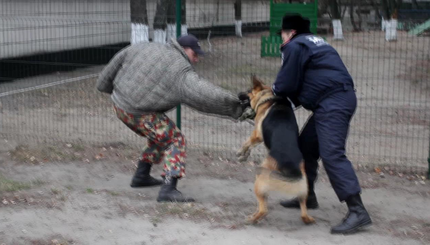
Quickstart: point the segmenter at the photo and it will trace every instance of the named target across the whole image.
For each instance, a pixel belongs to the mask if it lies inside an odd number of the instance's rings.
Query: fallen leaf
[[[381,169],[377,167],[373,170],[375,170],[375,172],[379,174],[380,172],[381,174]]]

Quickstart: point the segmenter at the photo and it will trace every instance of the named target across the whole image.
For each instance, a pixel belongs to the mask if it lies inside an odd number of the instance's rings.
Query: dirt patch
[[[54,244],[55,240],[60,244],[104,244],[108,243],[129,244],[166,244],[174,242],[192,244],[269,244],[282,242],[320,244],[335,244],[344,242],[342,237],[329,235],[329,229],[343,218],[347,208],[338,201],[322,168],[316,189],[320,204],[320,210],[311,210],[310,214],[317,220],[317,224],[307,227],[301,222],[299,210],[286,210],[278,204],[285,196],[273,192],[268,199],[269,215],[255,226],[244,225],[246,218],[256,210],[256,200],[253,191],[256,162],[239,163],[232,159],[216,157],[208,153],[188,152],[187,177],[180,181],[178,189],[188,196],[195,198],[198,202],[190,204],[170,203],[157,203],[158,188],[130,188],[129,185],[135,166],[133,161],[125,161],[125,156],[116,154],[122,146],[114,146],[104,159],[93,159],[89,162],[79,161],[65,161],[67,157],[63,155],[63,161],[58,161],[55,155],[46,162],[33,162],[25,158],[16,158],[6,152],[0,153],[0,170],[5,179],[19,183],[30,183],[34,179],[43,180],[43,184],[26,189],[0,192],[0,240],[7,244]],[[374,169],[367,172],[357,171],[363,190],[363,200],[375,223],[371,228],[347,238],[349,244],[365,244],[368,239],[383,244],[424,244],[430,242],[428,227],[429,214],[425,211],[430,203],[429,182],[417,174],[413,180],[409,175],[389,174],[390,169]],[[98,153],[103,147],[85,145],[76,152]],[[42,152],[42,145],[24,148],[27,155],[32,155]],[[162,172],[162,166],[156,165],[152,172],[155,177]],[[23,149],[11,150],[21,154]],[[72,147],[65,147],[73,154]],[[166,231],[171,232],[172,236],[166,236]],[[58,150],[50,148],[53,153]]]
[[[113,143],[101,145],[89,145],[77,143],[69,143],[59,142],[56,144],[30,145],[18,145],[15,149],[8,152],[12,159],[18,162],[28,164],[28,163],[36,165],[51,162],[66,161],[76,161],[90,163],[95,161],[110,160],[134,162],[139,156],[139,151],[132,146],[128,146],[122,143]]]
[[[55,235],[47,239],[40,239],[32,240],[28,241],[29,244],[34,245],[67,245],[80,244],[80,243],[73,239],[67,239],[60,235]]]
[[[409,81],[415,86],[419,87],[423,89],[428,89],[430,88],[430,84],[429,80],[430,76],[430,58],[429,56],[426,60],[422,60],[414,61],[410,62],[413,64],[408,64],[407,72],[404,74],[399,74],[398,77]]]

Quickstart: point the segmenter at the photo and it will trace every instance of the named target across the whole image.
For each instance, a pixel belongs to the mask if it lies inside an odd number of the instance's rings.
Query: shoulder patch
[[[316,46],[329,45],[323,38],[311,35],[304,37],[309,41],[315,44]]]

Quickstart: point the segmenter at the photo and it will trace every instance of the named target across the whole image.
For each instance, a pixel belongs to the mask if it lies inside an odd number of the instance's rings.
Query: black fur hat
[[[311,33],[310,28],[310,23],[309,19],[305,18],[304,18],[299,14],[292,14],[288,13],[283,17],[282,24],[282,28],[277,32],[279,36],[281,34],[281,30],[296,30],[296,34],[309,33]]]

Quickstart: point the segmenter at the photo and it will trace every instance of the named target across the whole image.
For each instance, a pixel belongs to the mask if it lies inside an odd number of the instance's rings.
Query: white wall
[[[130,41],[130,13],[128,0],[1,0],[0,5],[0,58],[5,58],[40,53],[111,44]],[[233,0],[220,0],[219,9],[217,13],[217,0],[187,0],[187,23],[189,28],[209,27],[215,25],[235,25]],[[269,4],[263,4],[264,1],[244,0],[242,4],[242,15],[243,23],[269,21]],[[150,28],[150,37],[152,37],[152,27],[156,6],[156,0],[147,0],[148,6],[148,16]]]

